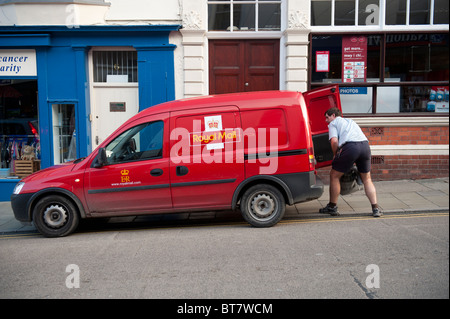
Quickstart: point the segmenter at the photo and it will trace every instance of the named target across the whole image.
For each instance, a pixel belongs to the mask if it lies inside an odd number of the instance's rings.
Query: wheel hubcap
[[[267,194],[258,194],[258,195],[254,197],[251,203],[251,211],[256,218],[261,219],[268,219],[275,211],[276,210],[276,206],[275,202],[272,198],[272,197]]]
[[[67,211],[63,206],[59,205],[50,205],[44,212],[43,218],[45,223],[46,224],[52,228],[59,228],[63,226],[66,222],[68,216]]]

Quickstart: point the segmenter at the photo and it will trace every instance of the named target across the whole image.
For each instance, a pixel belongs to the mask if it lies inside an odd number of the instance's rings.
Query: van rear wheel
[[[260,184],[251,187],[245,192],[241,199],[240,209],[244,219],[254,227],[270,227],[278,223],[284,215],[286,206],[284,198],[280,191],[276,188],[267,184]]]
[[[41,234],[47,237],[59,237],[66,236],[73,232],[77,228],[79,221],[78,211],[72,202],[64,197],[57,195],[50,195],[39,200],[35,206],[33,212],[33,221],[35,226]]]

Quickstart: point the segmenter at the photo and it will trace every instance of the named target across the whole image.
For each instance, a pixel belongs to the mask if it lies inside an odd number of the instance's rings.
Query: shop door
[[[279,39],[273,40],[209,40],[209,94],[215,94],[255,91],[274,90],[279,89]]]
[[[104,140],[114,131],[127,120],[139,112],[138,100],[138,87],[137,83],[132,86],[111,85],[105,86],[100,86],[94,85],[92,92],[94,104],[92,109],[93,119],[92,123],[93,133],[93,148],[97,147]]]
[[[93,149],[96,147],[114,131],[128,119],[138,113],[139,109],[138,68],[137,63],[137,52],[129,48],[103,48],[100,50],[96,49],[91,51],[89,55],[91,71],[91,109],[92,131],[92,141]]]

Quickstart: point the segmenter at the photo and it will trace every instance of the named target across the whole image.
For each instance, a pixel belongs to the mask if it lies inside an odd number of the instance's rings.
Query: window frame
[[[410,24],[410,0],[407,0],[406,9],[406,20],[405,24],[387,25],[386,20],[387,0],[379,0],[379,9],[378,24],[370,25],[359,25],[359,19],[358,14],[360,10],[359,7],[359,0],[355,0],[355,11],[354,24],[350,25],[335,25],[335,8],[337,0],[329,0],[331,3],[331,24],[327,25],[315,26],[311,25],[311,32],[329,32],[331,26],[333,28],[333,32],[345,32],[343,31],[355,32],[355,30],[366,31],[404,31],[408,32],[415,31],[426,31],[430,30],[437,31],[449,31],[449,24],[434,24],[435,1],[431,0],[429,11],[429,24]],[[310,16],[313,17],[312,6],[313,0],[311,0],[311,7]]]
[[[419,116],[430,117],[448,117],[449,113],[423,112],[419,112],[409,113],[405,112],[391,113],[377,113],[377,87],[408,87],[431,86],[449,86],[449,81],[418,81],[386,82],[384,69],[386,61],[385,53],[386,51],[386,37],[392,33],[399,34],[405,33],[406,34],[412,32],[366,32],[360,34],[369,35],[377,35],[381,36],[380,47],[380,80],[377,82],[345,83],[341,81],[334,84],[344,87],[361,87],[372,88],[372,113],[348,113],[353,117],[379,116],[380,117],[415,117]],[[325,83],[312,82],[313,64],[314,58],[312,54],[313,50],[312,43],[312,38],[315,36],[327,36],[334,35],[339,36],[349,35],[349,33],[337,32],[332,33],[328,32],[311,32],[309,35],[309,43],[308,52],[309,56],[308,63],[308,90],[324,86],[330,85],[330,83],[323,82]],[[439,32],[440,33],[448,33],[448,29],[447,32],[431,31],[425,31],[415,32],[413,33],[431,34]]]
[[[215,0],[207,0],[207,33],[232,33],[236,34],[248,32],[253,33],[259,33],[266,32],[273,33],[277,32],[278,33],[282,31],[283,27],[283,0]],[[234,23],[233,19],[234,7],[235,3],[236,5],[255,4],[255,30],[233,30]],[[209,30],[209,5],[211,4],[215,4],[230,5],[230,30]],[[279,4],[280,12],[280,30],[260,30],[259,25],[259,5],[267,5],[269,4]]]

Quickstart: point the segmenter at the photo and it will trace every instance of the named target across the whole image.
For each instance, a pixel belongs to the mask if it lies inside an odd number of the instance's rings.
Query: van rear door
[[[328,124],[326,123],[324,114],[329,108],[336,107],[342,110],[341,107],[339,92],[339,85],[332,85],[308,91],[303,94],[307,108],[312,132],[312,136],[314,147],[314,152],[317,163],[315,168],[318,168],[331,165],[333,155],[328,136]]]

